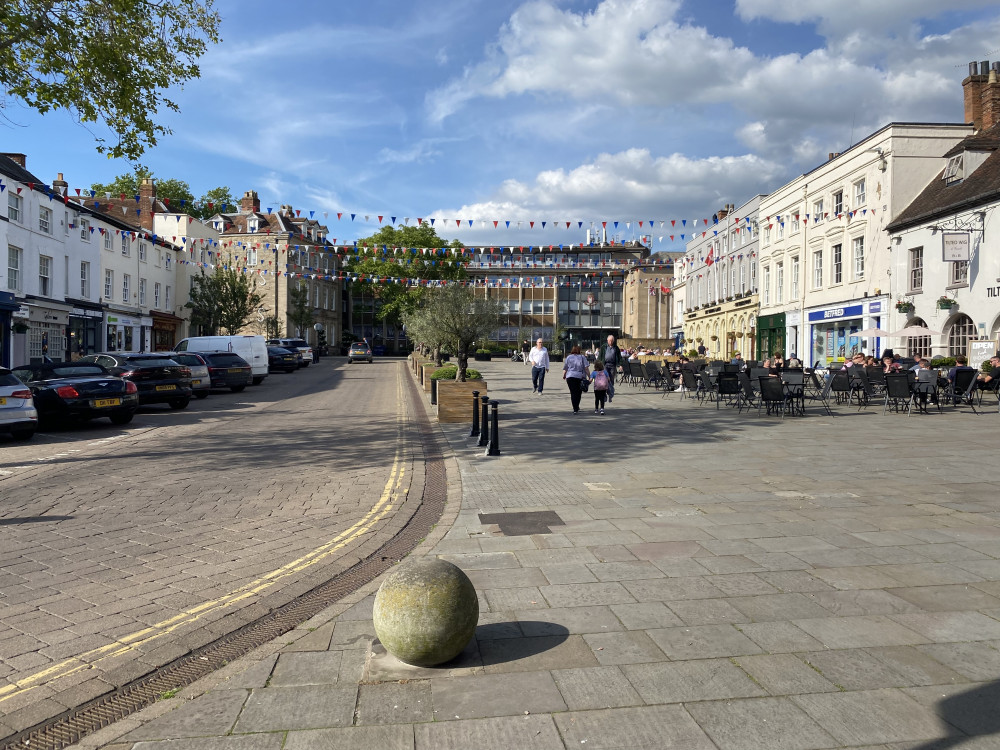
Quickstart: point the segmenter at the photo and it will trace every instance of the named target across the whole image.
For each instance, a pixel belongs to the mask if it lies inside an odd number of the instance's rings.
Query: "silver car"
[[[202,354],[196,353],[179,352],[171,355],[173,359],[180,364],[187,366],[191,370],[193,395],[199,399],[205,399],[209,394],[209,389],[211,384],[208,364]]]
[[[0,367],[0,432],[9,432],[15,440],[30,440],[36,433],[38,418],[31,391],[8,369]]]

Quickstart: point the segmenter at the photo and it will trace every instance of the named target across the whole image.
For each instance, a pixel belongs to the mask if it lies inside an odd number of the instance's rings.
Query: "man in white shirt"
[[[550,364],[548,351],[543,344],[543,339],[539,338],[536,343],[536,347],[532,348],[528,356],[532,366],[532,371],[533,393],[541,394],[543,392],[545,373],[549,370]]]

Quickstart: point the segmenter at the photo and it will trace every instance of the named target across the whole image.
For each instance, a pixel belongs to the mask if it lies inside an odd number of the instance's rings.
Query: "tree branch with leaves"
[[[180,106],[163,92],[201,75],[197,62],[210,44],[219,42],[220,15],[213,9],[212,0],[6,0],[0,3],[0,81],[5,97],[16,99],[40,113],[61,109],[74,113],[81,123],[104,123],[117,137],[117,143],[110,144],[96,136],[98,152],[135,161],[171,129],[155,121],[161,109],[177,112]]]
[[[263,295],[256,291],[252,276],[230,268],[216,267],[212,274],[205,274],[203,269],[200,275],[193,277],[193,284],[189,299],[185,306],[192,310],[191,321],[193,326],[198,325],[203,334],[215,334],[221,330],[228,335],[236,335],[249,323],[263,303]]]

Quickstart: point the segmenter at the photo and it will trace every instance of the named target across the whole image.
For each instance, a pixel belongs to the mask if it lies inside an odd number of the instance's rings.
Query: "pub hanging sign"
[[[970,233],[966,232],[944,232],[942,235],[943,251],[943,262],[968,262],[970,259]]]

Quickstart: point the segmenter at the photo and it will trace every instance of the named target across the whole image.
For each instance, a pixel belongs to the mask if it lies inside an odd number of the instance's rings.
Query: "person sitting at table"
[[[788,368],[781,353],[774,353],[772,358],[771,367],[780,371]]]
[[[947,377],[948,381],[952,384],[954,384],[957,372],[964,371],[969,371],[975,369],[967,365],[969,364],[967,358],[963,355],[959,355],[955,357],[956,365],[948,370]]]
[[[738,371],[742,371],[746,368],[746,363],[739,351],[733,353],[733,357],[730,364],[736,366]]]
[[[882,365],[884,373],[895,373],[901,371],[901,366],[893,360],[893,356],[889,351],[883,355]]]
[[[917,361],[916,371],[918,384],[916,392],[917,398],[918,410],[926,413],[927,410],[928,396],[933,403],[937,403],[937,395],[934,385],[927,384],[936,384],[937,378],[930,375],[921,375],[922,372],[930,373],[930,362],[927,358],[922,358]]]
[[[992,390],[996,388],[996,381],[1000,376],[1000,353],[996,353],[989,359],[992,367],[989,373],[982,373],[977,376],[977,387],[981,390]]]
[[[801,368],[803,365],[802,361],[793,353],[791,353],[788,362],[788,368]]]
[[[851,359],[846,360],[844,365],[841,369],[848,372],[852,367],[863,367],[865,359],[864,355],[860,353],[856,353]]]

